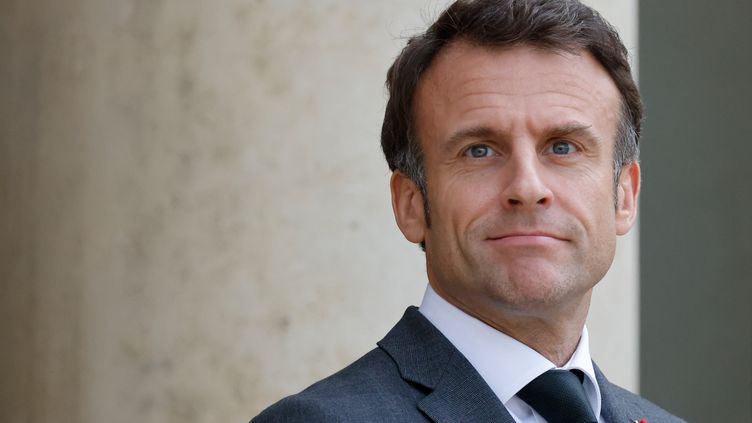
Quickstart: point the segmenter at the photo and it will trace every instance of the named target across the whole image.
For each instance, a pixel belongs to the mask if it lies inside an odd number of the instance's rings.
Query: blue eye
[[[493,154],[493,151],[488,146],[484,145],[476,145],[469,148],[465,153],[465,154],[470,156],[474,158],[480,158],[487,157]]]
[[[576,151],[576,147],[572,143],[563,141],[559,141],[552,144],[551,150],[553,154],[560,155],[565,155],[573,153]]]

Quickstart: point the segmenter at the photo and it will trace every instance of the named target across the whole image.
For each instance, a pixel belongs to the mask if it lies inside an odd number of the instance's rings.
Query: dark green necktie
[[[554,370],[549,370],[532,381],[517,393],[517,395],[550,423],[598,423],[596,419],[586,396],[581,377],[574,373],[580,371]]]

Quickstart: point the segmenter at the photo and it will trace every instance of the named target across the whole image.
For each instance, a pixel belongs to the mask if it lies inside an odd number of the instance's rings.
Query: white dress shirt
[[[545,419],[518,397],[517,392],[538,376],[549,370],[559,367],[534,350],[524,344],[465,313],[442,298],[428,285],[419,310],[464,356],[476,370],[518,423],[545,423]],[[589,351],[588,329],[584,328],[578,345],[571,359],[561,368],[566,370],[579,369],[585,374],[584,383],[585,392],[595,415],[600,423],[605,422],[600,415],[601,407],[601,396],[596,379]]]

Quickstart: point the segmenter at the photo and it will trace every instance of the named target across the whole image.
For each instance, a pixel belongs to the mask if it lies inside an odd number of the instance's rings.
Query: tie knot
[[[576,374],[572,371],[562,370],[549,370],[536,378],[518,392],[517,395],[550,423],[598,423],[588,401],[582,382],[582,373]]]

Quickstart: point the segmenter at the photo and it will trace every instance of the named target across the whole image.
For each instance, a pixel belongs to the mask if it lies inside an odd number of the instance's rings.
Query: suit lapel
[[[419,402],[418,407],[436,422],[495,422],[514,423],[514,420],[493,392],[477,372],[457,350],[447,364],[445,371],[432,393]]]
[[[513,419],[493,392],[464,356],[414,307],[410,307],[399,322],[378,345],[395,361],[403,378],[407,381],[422,386],[428,394],[418,404],[418,408],[435,422],[492,422],[514,423]]]
[[[645,418],[646,414],[645,410],[636,403],[634,395],[629,395],[627,392],[615,385],[611,384],[597,366],[593,363],[595,373],[601,395],[601,414],[606,422],[613,423],[631,423]]]

